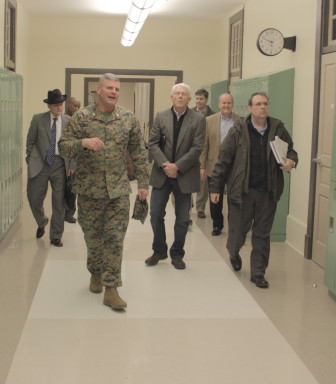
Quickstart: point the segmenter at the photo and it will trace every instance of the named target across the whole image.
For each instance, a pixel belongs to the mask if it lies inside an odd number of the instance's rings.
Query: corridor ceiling
[[[68,16],[72,17],[79,16],[101,16],[105,15],[124,16],[128,13],[132,0],[58,0],[54,1],[44,0],[17,0],[29,14],[40,16]],[[157,0],[150,13],[150,17],[179,18],[214,18],[219,17],[224,14],[238,10],[247,1],[239,0]]]

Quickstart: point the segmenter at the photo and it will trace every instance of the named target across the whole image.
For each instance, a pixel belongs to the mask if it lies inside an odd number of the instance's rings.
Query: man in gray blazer
[[[188,85],[181,83],[173,86],[171,93],[171,98],[173,105],[170,109],[157,113],[149,138],[149,152],[154,162],[149,182],[152,187],[150,206],[151,223],[154,235],[152,246],[153,255],[144,262],[150,266],[156,265],[158,261],[167,258],[168,248],[166,241],[165,223],[164,221],[166,204],[172,191],[175,198],[175,212],[174,241],[170,249],[170,256],[175,269],[185,269],[185,264],[183,260],[185,239],[188,230],[189,218],[189,211],[191,203],[191,194],[200,190],[200,167],[199,158],[203,147],[205,131],[205,119],[203,115],[188,108],[188,104],[191,99],[191,91]]]
[[[60,247],[63,245],[61,240],[64,228],[64,194],[66,175],[64,159],[58,155],[58,143],[62,130],[69,118],[63,114],[64,101],[66,100],[66,95],[62,95],[58,88],[48,92],[48,98],[43,100],[48,106],[50,111],[34,115],[31,122],[27,137],[26,148],[26,160],[28,167],[28,179],[27,190],[28,200],[33,214],[38,226],[36,234],[36,238],[41,238],[45,232],[45,228],[49,220],[46,216],[43,205],[48,188],[49,181],[52,188],[52,214],[50,226],[50,240],[53,245]]]
[[[229,130],[233,126],[234,122],[239,120],[240,116],[232,112],[233,110],[234,103],[232,95],[224,93],[219,96],[218,104],[219,112],[210,116],[206,117],[206,134],[205,141],[202,153],[200,157],[201,169],[201,180],[207,180],[210,185],[212,171],[218,158],[219,150],[220,146]],[[212,237],[220,235],[224,226],[223,206],[224,184],[217,205],[210,201],[210,212],[213,223]]]

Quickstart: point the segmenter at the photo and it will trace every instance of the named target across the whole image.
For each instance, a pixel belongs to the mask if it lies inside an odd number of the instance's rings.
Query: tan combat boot
[[[90,284],[89,288],[91,292],[96,293],[101,293],[103,289],[102,282],[102,275],[99,275],[91,274]]]
[[[106,286],[105,288],[104,301],[103,300],[104,305],[110,306],[113,309],[123,309],[127,307],[127,303],[122,299],[120,297],[118,293],[117,288],[113,287]]]

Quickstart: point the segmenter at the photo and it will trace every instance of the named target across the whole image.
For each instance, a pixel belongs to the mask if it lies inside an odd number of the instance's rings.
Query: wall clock
[[[284,38],[282,33],[278,30],[274,28],[267,28],[261,32],[258,36],[257,41],[257,47],[259,51],[263,54],[267,56],[273,56],[278,55],[284,48],[289,50],[295,51],[296,47],[296,38],[295,36],[287,38]]]

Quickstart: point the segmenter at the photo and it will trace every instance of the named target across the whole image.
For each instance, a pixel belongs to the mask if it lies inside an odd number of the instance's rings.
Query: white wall
[[[0,0],[0,67],[4,67],[4,18],[5,4],[5,0]]]

